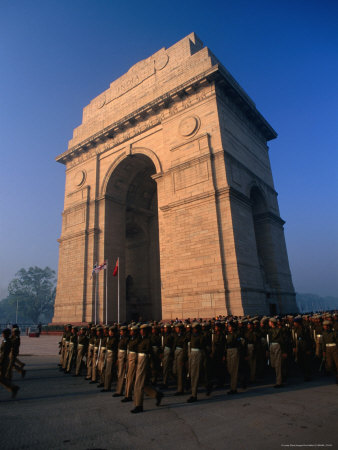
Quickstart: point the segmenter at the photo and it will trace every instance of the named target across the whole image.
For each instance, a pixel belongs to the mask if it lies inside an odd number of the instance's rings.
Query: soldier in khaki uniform
[[[175,334],[173,350],[174,352],[173,373],[176,377],[177,383],[177,390],[174,395],[183,395],[186,381],[186,365],[188,349],[188,344],[184,326],[182,323],[176,323],[175,326]]]
[[[116,391],[113,395],[113,397],[119,397],[123,395],[123,389],[126,371],[127,355],[127,347],[129,338],[128,335],[128,326],[120,326],[120,339],[118,345],[118,362],[117,360],[118,367],[117,382]]]
[[[162,349],[162,360],[163,380],[162,387],[164,388],[168,387],[168,380],[169,376],[172,371],[173,349],[174,341],[174,337],[171,331],[171,326],[168,322],[164,326],[164,331]]]
[[[3,339],[0,350],[0,384],[4,387],[11,392],[13,399],[15,397],[19,389],[19,387],[11,383],[10,379],[7,378],[8,367],[10,363],[10,354],[12,345],[10,337],[11,333],[10,329],[3,329],[2,335]]]
[[[212,336],[212,345],[211,358],[213,370],[213,375],[216,381],[218,387],[223,387],[225,383],[225,351],[226,341],[223,324],[219,321],[215,321],[214,328]]]
[[[100,352],[100,347],[102,336],[103,328],[100,326],[96,328],[96,336],[94,340],[93,354],[92,361],[92,365],[91,370],[92,368],[91,379],[90,384],[94,384],[98,382],[98,371],[97,369]]]
[[[151,384],[156,385],[158,377],[160,376],[161,368],[160,351],[161,353],[161,344],[160,327],[155,324],[152,327],[152,333],[150,338],[152,347],[152,353],[150,362],[151,372]]]
[[[62,335],[61,341],[59,342],[60,352],[60,361],[58,365],[60,368],[60,370],[62,370],[65,353],[65,343],[66,339],[67,325],[64,325],[64,331]]]
[[[242,343],[239,331],[237,329],[237,323],[234,321],[228,321],[228,332],[226,336],[226,353],[227,369],[230,376],[230,389],[228,392],[229,395],[237,394],[238,373],[240,357],[240,354]]]
[[[78,327],[73,326],[71,330],[71,334],[68,343],[68,347],[67,358],[65,374],[70,374],[73,367],[77,352],[77,339]]]
[[[276,378],[276,383],[274,386],[275,388],[279,388],[283,387],[282,370],[282,359],[287,357],[285,350],[286,345],[282,329],[277,327],[277,322],[276,318],[270,318],[269,323],[270,328],[268,332],[269,341],[269,345],[268,354],[269,354],[271,367],[275,368]]]
[[[295,338],[293,351],[295,355],[297,362],[304,377],[304,381],[311,381],[312,357],[312,342],[309,329],[302,324],[302,317],[297,315],[294,319]]]
[[[246,331],[244,335],[245,339],[246,339],[247,345],[248,362],[250,373],[250,382],[252,383],[255,381],[256,373],[257,351],[258,337],[256,332],[252,321],[248,321]]]
[[[20,332],[19,328],[13,328],[12,330],[11,343],[12,344],[10,354],[10,358],[8,367],[7,372],[7,378],[11,379],[12,377],[12,370],[14,369],[21,374],[22,377],[24,377],[26,373],[26,372],[23,368],[25,364],[21,362],[18,358],[20,345]]]
[[[152,351],[152,347],[150,337],[150,325],[146,324],[142,324],[140,330],[141,337],[137,349],[138,356],[137,361],[137,366],[134,389],[134,401],[135,407],[131,411],[133,414],[143,412],[143,402],[144,392],[152,398],[156,398],[156,406],[160,406],[161,401],[163,397],[163,393],[149,384],[149,368],[150,358]]]
[[[103,388],[104,386],[105,371],[106,359],[106,342],[108,338],[109,328],[108,326],[104,326],[103,329],[103,334],[101,338],[99,346],[100,348],[100,352],[98,357],[97,372],[98,370],[99,382],[97,388]]]
[[[197,322],[193,322],[192,327],[192,331],[190,343],[190,360],[189,371],[191,383],[191,388],[192,394],[187,400],[188,403],[197,402],[197,392],[200,373],[202,366],[202,353],[205,349],[205,341],[200,329],[200,324]]]
[[[323,324],[323,356],[325,359],[326,364],[326,368],[328,372],[333,372],[336,378],[336,384],[338,384],[338,330],[334,329],[330,321],[324,319]]]
[[[128,342],[127,351],[127,372],[126,376],[125,397],[120,402],[127,402],[132,401],[132,394],[136,372],[137,362],[137,350],[140,339],[139,332],[139,328],[136,324],[130,328],[130,338]]]
[[[94,346],[96,338],[96,327],[92,326],[90,330],[89,338],[88,343],[88,347],[86,361],[87,370],[87,374],[85,378],[87,380],[91,380],[92,374],[93,355],[94,351]]]
[[[80,376],[81,369],[84,357],[87,352],[88,344],[88,338],[86,334],[86,327],[81,327],[77,338],[77,348],[76,363],[75,374],[72,376],[76,377]]]
[[[104,382],[104,387],[100,392],[110,392],[111,388],[112,380],[116,378],[116,367],[117,355],[118,343],[117,330],[116,326],[111,326],[108,333],[109,335],[106,341],[106,362]]]
[[[66,328],[64,343],[64,351],[63,356],[62,367],[60,370],[66,371],[67,370],[67,366],[69,350],[69,345],[71,334],[72,325],[67,323]]]

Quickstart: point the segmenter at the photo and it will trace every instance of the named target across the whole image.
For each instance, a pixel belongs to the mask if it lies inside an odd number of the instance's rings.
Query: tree
[[[38,323],[40,315],[52,316],[53,312],[55,295],[56,290],[55,286],[56,280],[55,271],[47,267],[43,269],[36,267],[31,267],[27,270],[22,268],[17,273],[15,278],[10,283],[8,288],[10,303],[13,304],[19,301],[19,310],[32,320],[34,323]]]

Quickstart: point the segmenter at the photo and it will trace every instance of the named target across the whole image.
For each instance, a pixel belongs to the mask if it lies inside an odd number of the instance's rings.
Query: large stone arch
[[[102,186],[104,194],[105,209],[104,228],[104,251],[105,259],[113,260],[120,259],[119,275],[120,279],[120,321],[129,320],[137,320],[141,317],[148,320],[161,318],[161,296],[158,217],[157,194],[157,185],[152,177],[160,168],[158,158],[151,158],[153,154],[148,151],[133,151],[132,153],[120,155],[110,166]],[[108,280],[108,316],[110,320],[117,320],[117,289],[116,282],[109,271]],[[158,164],[154,164],[153,159]]]
[[[105,195],[107,191],[107,186],[110,179],[114,171],[123,160],[129,157],[134,155],[141,154],[148,157],[153,163],[156,170],[156,174],[162,174],[162,165],[159,158],[154,151],[145,147],[130,147],[130,152],[124,151],[118,155],[109,167],[106,173],[102,182],[100,191],[101,195]]]

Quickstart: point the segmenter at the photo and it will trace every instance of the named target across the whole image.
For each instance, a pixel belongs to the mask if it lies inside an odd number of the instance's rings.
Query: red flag
[[[113,272],[113,276],[117,276],[118,272],[118,269],[119,257],[116,262],[116,264]]]

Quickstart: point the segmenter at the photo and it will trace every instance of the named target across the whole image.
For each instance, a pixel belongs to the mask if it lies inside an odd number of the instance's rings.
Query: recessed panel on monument
[[[236,315],[295,312],[296,306],[283,229],[284,223],[280,216],[270,165],[267,142],[278,136],[258,111],[252,101],[207,47],[193,33],[167,49],[163,48],[148,58],[139,62],[84,108],[82,123],[75,129],[67,150],[56,159],[66,166],[65,199],[60,240],[58,280],[53,322],[95,322],[205,317],[232,314]],[[105,262],[108,267],[93,273],[93,268]]]

